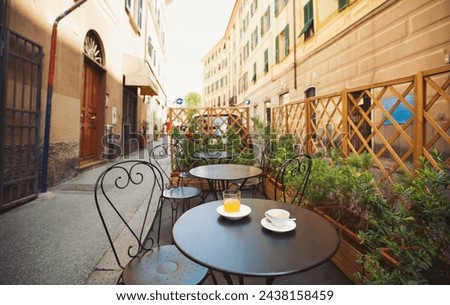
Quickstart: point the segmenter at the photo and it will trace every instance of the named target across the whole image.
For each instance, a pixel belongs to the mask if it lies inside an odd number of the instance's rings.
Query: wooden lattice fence
[[[419,165],[419,157],[423,156],[436,167],[432,154],[433,149],[439,151],[444,159],[446,164],[450,165],[450,139],[449,135],[450,121],[450,65],[398,79],[349,89],[333,94],[308,98],[277,107],[272,109],[273,126],[279,135],[288,133],[293,135],[304,151],[310,153],[325,152],[330,148],[341,148],[346,155],[367,152],[372,156],[380,174],[380,182],[387,181],[394,183],[392,176],[399,171],[411,172]]]

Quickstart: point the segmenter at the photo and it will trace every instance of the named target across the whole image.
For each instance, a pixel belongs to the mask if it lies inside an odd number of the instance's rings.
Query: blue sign
[[[409,109],[403,102],[400,102],[393,111],[391,115],[395,121],[399,124],[403,124],[407,122],[411,117],[413,113]],[[382,104],[384,108],[389,112],[399,99],[396,96],[382,99]],[[409,94],[404,98],[412,107],[414,104],[414,94]],[[382,125],[392,125],[392,122],[390,120],[386,120]],[[385,115],[382,116],[385,117]]]

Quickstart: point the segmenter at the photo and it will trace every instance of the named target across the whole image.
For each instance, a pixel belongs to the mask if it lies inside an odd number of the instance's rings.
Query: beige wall
[[[146,60],[147,35],[152,35],[154,47],[158,52],[159,61],[148,64],[150,70],[154,72],[160,95],[161,107],[165,107],[166,94],[164,88],[165,48],[162,44],[164,26],[152,20],[147,23],[150,28],[146,28],[146,18],[157,16],[153,12],[155,1],[144,1],[143,27],[139,31],[133,24],[133,19],[126,11],[124,1],[98,0],[89,0],[59,21],[57,29],[57,46],[52,103],[50,142],[51,150],[49,166],[55,175],[49,178],[51,184],[65,178],[57,175],[60,171],[69,174],[79,166],[80,109],[83,96],[84,74],[84,41],[88,31],[93,30],[99,35],[103,48],[104,62],[102,66],[104,73],[100,99],[104,101],[104,107],[99,115],[105,120],[98,126],[102,133],[106,125],[112,123],[112,108],[118,108],[118,120],[114,132],[121,133],[123,81],[123,54],[129,54]],[[43,140],[45,117],[52,27],[56,17],[62,14],[76,2],[72,0],[15,0],[8,2],[8,25],[10,29],[41,45],[44,53],[42,72],[41,111],[41,144]],[[140,94],[138,103],[137,128],[141,130],[141,122],[149,116],[147,104],[143,102],[144,96]],[[164,11],[164,0],[157,0],[159,9]],[[161,12],[161,19],[164,23],[164,12]]]
[[[250,98],[253,104],[258,103],[258,117],[263,118],[265,101],[270,100],[272,106],[279,105],[279,96],[289,91],[290,102],[304,98],[304,91],[310,87],[315,87],[318,95],[336,92],[345,89],[415,74],[419,71],[441,66],[449,63],[445,61],[445,55],[450,52],[450,1],[444,0],[363,0],[350,0],[349,6],[339,13],[336,0],[314,0],[314,23],[315,33],[311,38],[305,41],[303,36],[298,37],[303,25],[303,7],[308,0],[291,0],[276,19],[273,12],[273,1],[259,0],[256,17],[250,21],[250,32],[258,24],[268,5],[271,5],[271,30],[261,38],[258,47],[251,55],[246,63],[241,66],[241,71],[249,71],[253,62],[257,61],[259,71],[257,84],[250,84],[248,91],[238,96],[238,105],[245,98]],[[290,54],[278,64],[274,64],[274,39],[288,22],[290,26]],[[265,48],[269,48],[269,73],[263,75],[262,68],[263,53]],[[238,12],[233,12],[228,28],[230,32],[234,25],[238,28],[241,22]],[[235,36],[235,41],[229,41],[239,45],[246,42],[246,37],[240,40]],[[244,11],[249,10],[252,1],[248,0]],[[238,0],[234,10],[239,10],[242,1]]]

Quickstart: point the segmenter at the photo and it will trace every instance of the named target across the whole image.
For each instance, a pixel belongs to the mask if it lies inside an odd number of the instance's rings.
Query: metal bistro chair
[[[254,165],[262,169],[262,173],[257,177],[253,177],[246,180],[244,184],[242,184],[243,180],[230,181],[230,184],[236,185],[238,189],[245,190],[250,190],[253,198],[257,198],[257,193],[260,188],[262,188],[262,193],[266,198],[265,185],[264,186],[266,174],[268,173],[268,164],[267,159],[269,156],[269,151],[271,148],[270,143],[265,145],[264,149],[261,149],[258,145],[254,145],[254,147],[259,147],[256,149],[257,153],[257,157]]]
[[[292,195],[290,203],[300,206],[302,202],[306,187],[308,182],[312,167],[312,160],[311,156],[306,154],[297,155],[289,159],[283,163],[281,167],[278,171],[275,177],[275,185],[281,185],[281,194],[279,194],[278,187],[275,187],[275,192],[274,194],[275,200],[280,200],[280,196],[283,202],[287,202],[286,191],[286,187],[285,180],[287,176],[297,179],[297,187],[294,191],[293,194],[289,194],[290,197]]]
[[[165,179],[163,184],[165,188],[162,195],[163,199],[159,208],[160,214],[166,200],[171,201],[172,213],[172,226],[178,215],[179,205],[182,204],[182,210],[184,211],[190,207],[190,200],[198,196],[203,201],[201,196],[202,192],[199,188],[181,185],[180,187],[173,184],[170,177],[166,173],[166,169],[171,166],[172,160],[176,160],[178,158],[185,158],[186,156],[182,148],[178,144],[163,143],[149,149],[149,161],[160,169]],[[183,179],[187,177],[181,175],[178,179]]]
[[[122,284],[156,285],[161,284],[173,285],[178,284],[200,284],[208,274],[208,269],[197,264],[187,258],[173,245],[160,245],[159,234],[159,226],[156,240],[150,236],[150,231],[157,213],[157,208],[161,200],[163,176],[157,167],[147,161],[141,160],[128,160],[114,164],[101,173],[96,182],[94,194],[96,206],[115,258],[122,271],[117,283]]]

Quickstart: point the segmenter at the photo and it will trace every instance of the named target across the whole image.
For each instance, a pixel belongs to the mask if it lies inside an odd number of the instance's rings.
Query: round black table
[[[214,151],[216,152],[210,151],[212,152],[202,152],[196,153],[192,156],[197,159],[201,159],[204,160],[206,164],[214,164],[215,162],[222,163],[222,160],[225,160],[224,164],[229,162],[235,157],[239,154],[227,151]]]
[[[244,185],[246,180],[250,178],[259,176],[263,172],[259,167],[253,166],[237,164],[210,164],[212,165],[207,165],[195,167],[190,170],[190,174],[198,178],[206,179],[215,199],[218,200],[217,190],[214,181],[218,181],[222,184],[222,189],[225,188],[224,184],[228,181],[241,180],[243,181],[241,185]]]
[[[305,271],[326,262],[335,254],[339,245],[339,236],[333,226],[320,216],[313,212],[297,206],[270,200],[243,198],[241,202],[251,208],[251,214],[239,220],[229,220],[218,214],[215,209],[223,204],[222,200],[206,203],[193,208],[184,213],[176,222],[173,228],[173,237],[175,244],[181,252],[194,261],[206,267],[223,272],[228,282],[231,283],[230,274],[238,275],[241,283],[243,276],[265,277],[268,284],[272,283],[275,277]],[[288,232],[273,232],[260,225],[266,211],[273,208],[282,208],[287,210],[291,213],[291,217],[296,218],[296,228]]]

